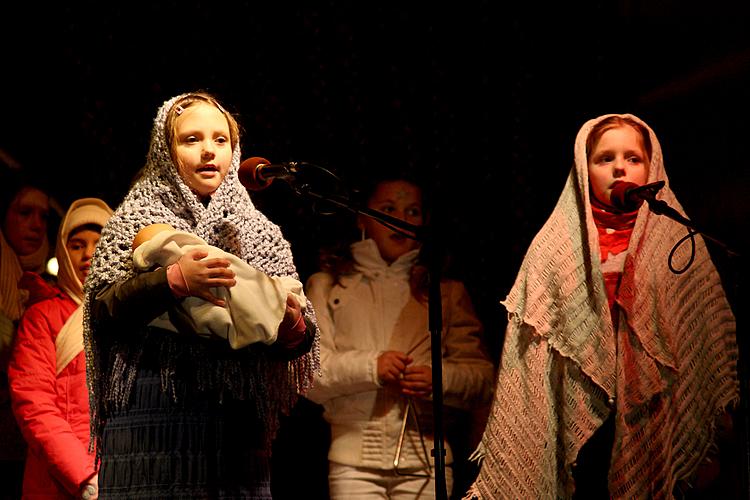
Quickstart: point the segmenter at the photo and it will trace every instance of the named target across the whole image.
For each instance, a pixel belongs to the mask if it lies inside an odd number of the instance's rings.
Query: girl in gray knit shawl
[[[279,424],[279,413],[290,410],[298,393],[305,393],[318,366],[316,322],[310,303],[303,309],[293,297],[288,298],[277,341],[270,346],[260,343],[238,350],[188,331],[174,332],[147,325],[156,317],[171,310],[184,296],[200,297],[221,306],[223,301],[211,294],[211,287],[234,286],[235,278],[226,259],[210,259],[201,251],[188,252],[175,264],[136,274],[133,267],[131,244],[136,233],[145,226],[159,222],[197,235],[209,243],[235,255],[269,276],[297,276],[290,248],[279,228],[256,210],[237,176],[240,159],[239,128],[234,118],[210,94],[189,92],[169,100],[157,111],[146,166],[105,228],[86,285],[84,323],[93,438],[101,464],[99,486],[106,498],[270,498],[270,444]]]

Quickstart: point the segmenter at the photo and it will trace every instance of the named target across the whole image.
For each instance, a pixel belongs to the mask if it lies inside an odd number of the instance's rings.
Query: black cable
[[[694,260],[695,256],[695,242],[694,235],[698,233],[688,227],[688,234],[679,240],[675,245],[670,252],[668,260],[668,264],[670,271],[677,275],[682,274],[687,271],[692,264]],[[677,250],[688,238],[691,240],[691,254],[689,259],[686,265],[681,269],[676,269],[673,265],[673,261],[674,255]]]

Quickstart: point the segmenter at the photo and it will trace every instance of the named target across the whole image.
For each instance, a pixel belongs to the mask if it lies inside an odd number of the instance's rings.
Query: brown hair
[[[644,148],[648,156],[649,163],[652,155],[652,146],[648,129],[645,126],[630,118],[618,116],[611,116],[601,121],[594,126],[587,137],[586,146],[586,155],[588,157],[604,133],[609,130],[626,126],[632,127],[635,131],[639,133],[642,138]]]
[[[342,286],[341,277],[355,273],[354,263],[350,248],[351,242],[347,241],[340,241],[335,244],[321,249],[319,257],[319,265],[321,270],[332,275],[335,284]],[[363,189],[357,193],[363,207],[367,205],[380,185],[388,182],[403,181],[408,183],[419,189],[422,199],[423,211],[425,204],[425,191],[420,183],[412,176],[402,172],[390,174],[386,173],[368,181]],[[427,269],[422,262],[421,251],[410,271],[410,289],[413,296],[422,303],[428,299],[428,278]]]
[[[195,92],[186,95],[174,103],[167,115],[165,123],[165,136],[172,158],[176,158],[174,138],[176,134],[175,120],[184,110],[197,103],[205,103],[213,105],[222,112],[228,122],[230,133],[230,140],[233,151],[239,142],[239,126],[237,121],[232,114],[225,110],[214,96],[205,92]]]

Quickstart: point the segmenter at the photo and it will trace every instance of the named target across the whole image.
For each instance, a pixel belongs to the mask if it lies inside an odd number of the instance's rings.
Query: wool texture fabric
[[[132,392],[140,353],[133,352],[135,339],[126,346],[115,341],[113,366],[100,366],[101,354],[97,348],[105,332],[100,332],[90,313],[97,292],[114,283],[126,280],[135,274],[132,256],[131,244],[138,231],[147,225],[158,223],[168,224],[177,229],[195,234],[210,244],[238,256],[254,267],[270,276],[291,276],[298,279],[289,243],[284,238],[280,229],[255,208],[237,176],[240,160],[240,144],[234,144],[231,165],[225,178],[205,206],[183,181],[171,157],[165,134],[165,123],[168,112],[176,102],[190,94],[183,94],[166,101],[158,111],[154,121],[146,163],[139,177],[104,228],[85,287],[84,324],[88,379],[91,394],[92,434],[100,438],[105,412],[125,407]],[[245,348],[239,360],[236,351],[224,358],[206,357],[198,338],[193,342],[196,370],[207,375],[201,378],[201,390],[213,390],[220,401],[224,397],[255,401],[260,422],[265,423],[267,435],[272,438],[279,425],[279,411],[288,411],[295,402],[298,393],[304,394],[310,385],[314,374],[319,368],[318,331],[311,352],[292,361],[278,360],[268,355],[268,351],[255,345]],[[174,374],[169,352],[165,352],[162,373],[162,390],[173,386],[169,380]],[[308,300],[304,315],[316,325],[313,309]]]
[[[495,398],[481,446],[485,452],[478,477],[468,492],[466,498],[570,498],[575,490],[572,472],[580,448],[613,411],[616,421],[608,481],[611,498],[671,498],[677,481],[691,476],[713,443],[716,418],[738,400],[736,325],[719,277],[701,237],[695,236],[695,260],[683,275],[670,272],[667,262],[670,251],[688,230],[671,219],[651,213],[646,203],[640,208],[629,243],[617,300],[621,312],[618,323],[613,325],[601,270],[598,234],[592,214],[585,143],[592,128],[610,114],[586,122],[577,135],[574,152],[575,163],[553,213],[531,243],[514,284],[504,302],[509,319],[497,381]],[[666,181],[657,197],[685,215],[669,186],[659,143],[652,130],[636,116],[620,114],[646,126],[653,148],[647,182]],[[690,244],[683,244],[675,253],[675,267],[679,268],[689,260]]]

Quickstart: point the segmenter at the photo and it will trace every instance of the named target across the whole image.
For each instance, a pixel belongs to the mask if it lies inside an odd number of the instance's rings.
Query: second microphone
[[[292,162],[288,163],[273,164],[267,159],[260,157],[251,157],[241,162],[238,172],[238,176],[241,183],[247,190],[258,191],[264,189],[270,185],[274,179],[278,178],[283,179],[291,179],[295,176],[296,170],[296,163]]]

